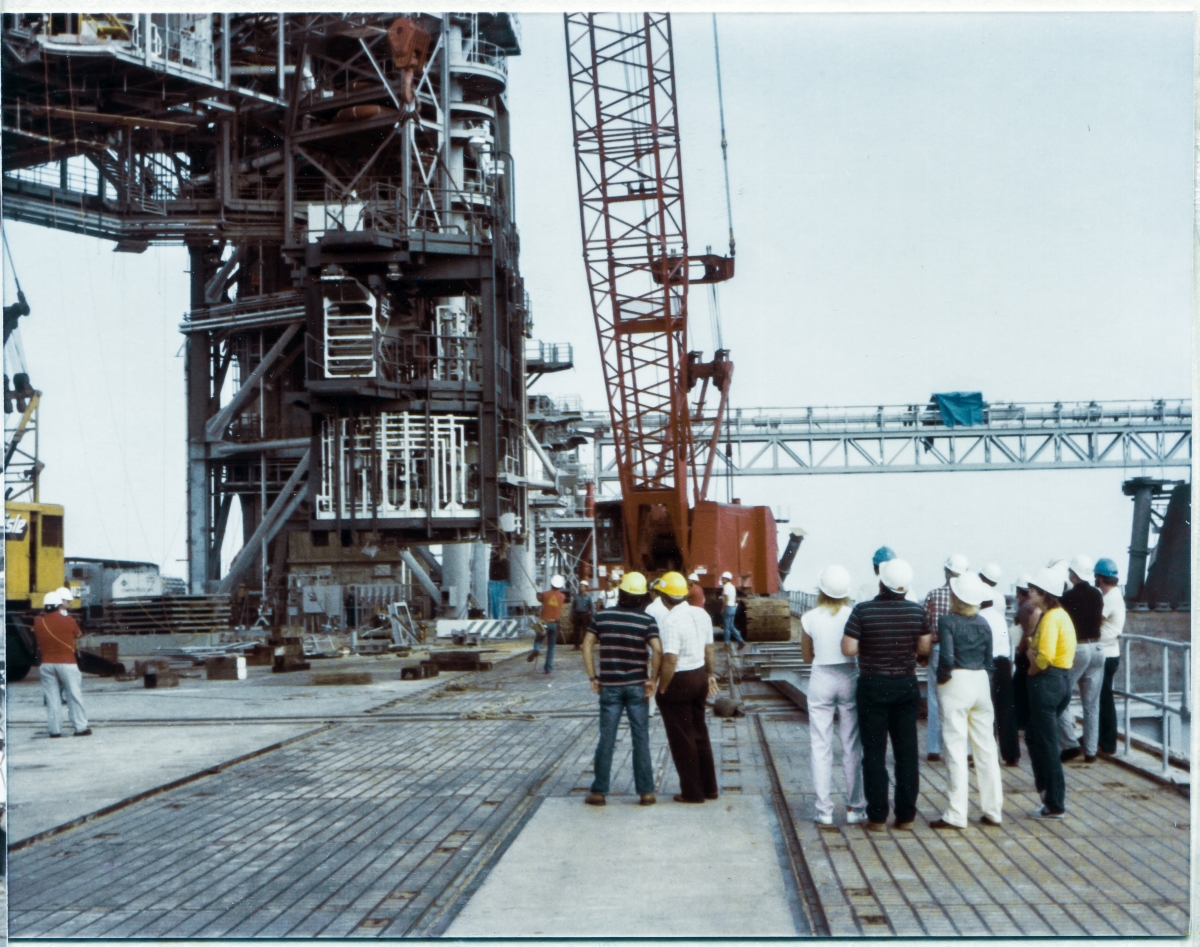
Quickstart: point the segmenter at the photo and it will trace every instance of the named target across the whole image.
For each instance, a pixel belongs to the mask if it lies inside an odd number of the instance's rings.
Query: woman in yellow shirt
[[[1076,634],[1072,621],[1059,602],[1068,578],[1060,569],[1045,568],[1029,584],[1030,599],[1042,613],[1035,632],[1028,643],[1027,654],[1029,660],[1028,687],[1030,714],[1026,735],[1037,788],[1042,795],[1043,806],[1030,814],[1035,818],[1061,820],[1065,817],[1065,782],[1059,749],[1058,718],[1070,702],[1069,672],[1073,663],[1076,644]]]

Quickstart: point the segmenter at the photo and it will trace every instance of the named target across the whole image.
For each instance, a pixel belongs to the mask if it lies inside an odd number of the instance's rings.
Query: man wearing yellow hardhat
[[[621,579],[616,607],[603,609],[596,615],[583,643],[583,659],[593,692],[600,696],[599,739],[594,761],[594,779],[585,802],[590,805],[604,805],[610,786],[611,765],[620,720],[623,713],[628,717],[632,742],[635,786],[643,806],[655,804],[654,777],[649,744],[648,702],[655,689],[661,658],[660,631],[653,618],[643,611],[649,597],[646,579],[640,572],[630,572]],[[599,643],[599,661],[594,655]]]
[[[713,629],[711,619],[705,610],[687,603],[688,585],[682,574],[668,571],[658,582],[668,615],[661,627],[663,659],[657,699],[673,761],[679,777],[681,790],[674,798],[676,802],[697,803],[718,798],[718,791],[714,761],[705,718],[706,699],[716,693]]]

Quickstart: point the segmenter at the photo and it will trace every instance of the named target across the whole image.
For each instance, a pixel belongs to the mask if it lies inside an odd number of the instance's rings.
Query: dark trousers
[[[1027,730],[1029,717],[1029,705],[1027,684],[1029,663],[1028,658],[1024,651],[1019,650],[1013,663],[1012,693],[1016,728],[1020,731]]]
[[[683,798],[692,802],[702,802],[706,798],[717,798],[718,790],[714,760],[705,718],[705,705],[708,689],[708,676],[704,667],[675,674],[665,693],[659,693],[656,697],[674,764],[678,774]]]
[[[590,628],[592,615],[591,612],[572,612],[572,619],[574,644],[576,648],[580,647],[586,634]]]
[[[1037,789],[1045,792],[1045,807],[1053,812],[1065,812],[1065,782],[1060,753],[1058,719],[1069,703],[1071,694],[1069,672],[1064,669],[1052,667],[1028,678],[1030,716],[1026,737]]]
[[[890,736],[893,751],[895,790],[894,809],[896,822],[909,822],[915,818],[918,786],[917,714],[920,694],[916,676],[862,675],[857,684],[857,709],[863,752],[863,779],[869,820],[876,823],[886,822],[889,809],[886,763],[887,740]]]
[[[1106,657],[1100,699],[1098,749],[1107,753],[1115,753],[1117,749],[1118,728],[1117,715],[1113,691],[1113,682],[1120,663],[1120,657]]]
[[[991,681],[992,699],[1001,758],[1010,765],[1020,761],[1020,747],[1014,706],[1012,664],[1011,659],[997,656],[994,660],[995,669]]]

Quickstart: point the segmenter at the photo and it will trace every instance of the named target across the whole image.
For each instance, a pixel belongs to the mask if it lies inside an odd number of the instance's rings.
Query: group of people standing
[[[1023,730],[1042,805],[1030,815],[1039,819],[1064,819],[1066,809],[1063,763],[1082,755],[1087,763],[1116,750],[1116,714],[1112,691],[1125,615],[1115,563],[1109,559],[1055,560],[1035,575],[1018,579],[1016,624],[1009,630],[999,565],[990,563],[973,573],[965,556],[954,554],[944,564],[945,582],[918,602],[912,596],[913,569],[885,546],[872,557],[878,593],[850,607],[851,576],[842,566],[830,566],[820,574],[817,606],[802,616],[801,652],[812,668],[807,696],[817,824],[833,826],[832,779],[834,721],[837,717],[846,791],[846,822],[884,828],[889,811],[886,749],[890,738],[894,760],[894,827],[908,829],[915,820],[919,778],[917,724],[920,696],[918,666],[927,674],[927,761],[941,763],[944,750],[949,773],[946,809],[930,824],[935,830],[967,827],[968,770],[976,768],[982,824],[995,825],[1002,821],[1003,794],[999,763],[1014,767],[1020,760],[1019,730]],[[1075,685],[1080,687],[1084,717],[1082,747],[1068,706]]]

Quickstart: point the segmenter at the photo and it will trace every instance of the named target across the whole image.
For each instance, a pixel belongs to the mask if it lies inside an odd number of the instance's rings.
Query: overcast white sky
[[[1111,400],[1188,397],[1191,393],[1192,21],[1190,14],[859,14],[725,15],[719,17],[738,276],[720,289],[725,339],[735,362],[733,406],[875,405],[925,401],[933,391],[980,390],[989,401]],[[46,393],[42,412],[43,500],[67,504],[67,554],[147,559],[184,574],[184,420],[180,322],[188,297],[185,251],[173,248],[122,256],[104,242],[12,223],[9,236],[19,276],[34,312],[22,330],[35,385]],[[783,504],[809,533],[788,586],[811,588],[821,567],[839,561],[861,582],[874,547],[886,542],[913,562],[919,588],[934,584],[948,552],[1001,562],[1010,578],[1052,557],[1084,551],[1126,564],[1131,509],[1119,486],[1132,471],[887,474],[738,480],[742,502]],[[535,391],[581,395],[588,408],[606,407],[580,248],[562,16],[525,14],[523,55],[509,64],[522,262],[540,339],[574,342],[576,371],[542,379]],[[690,247],[727,244],[710,17],[678,14],[673,19]],[[706,297],[691,297],[693,346],[712,351]]]

